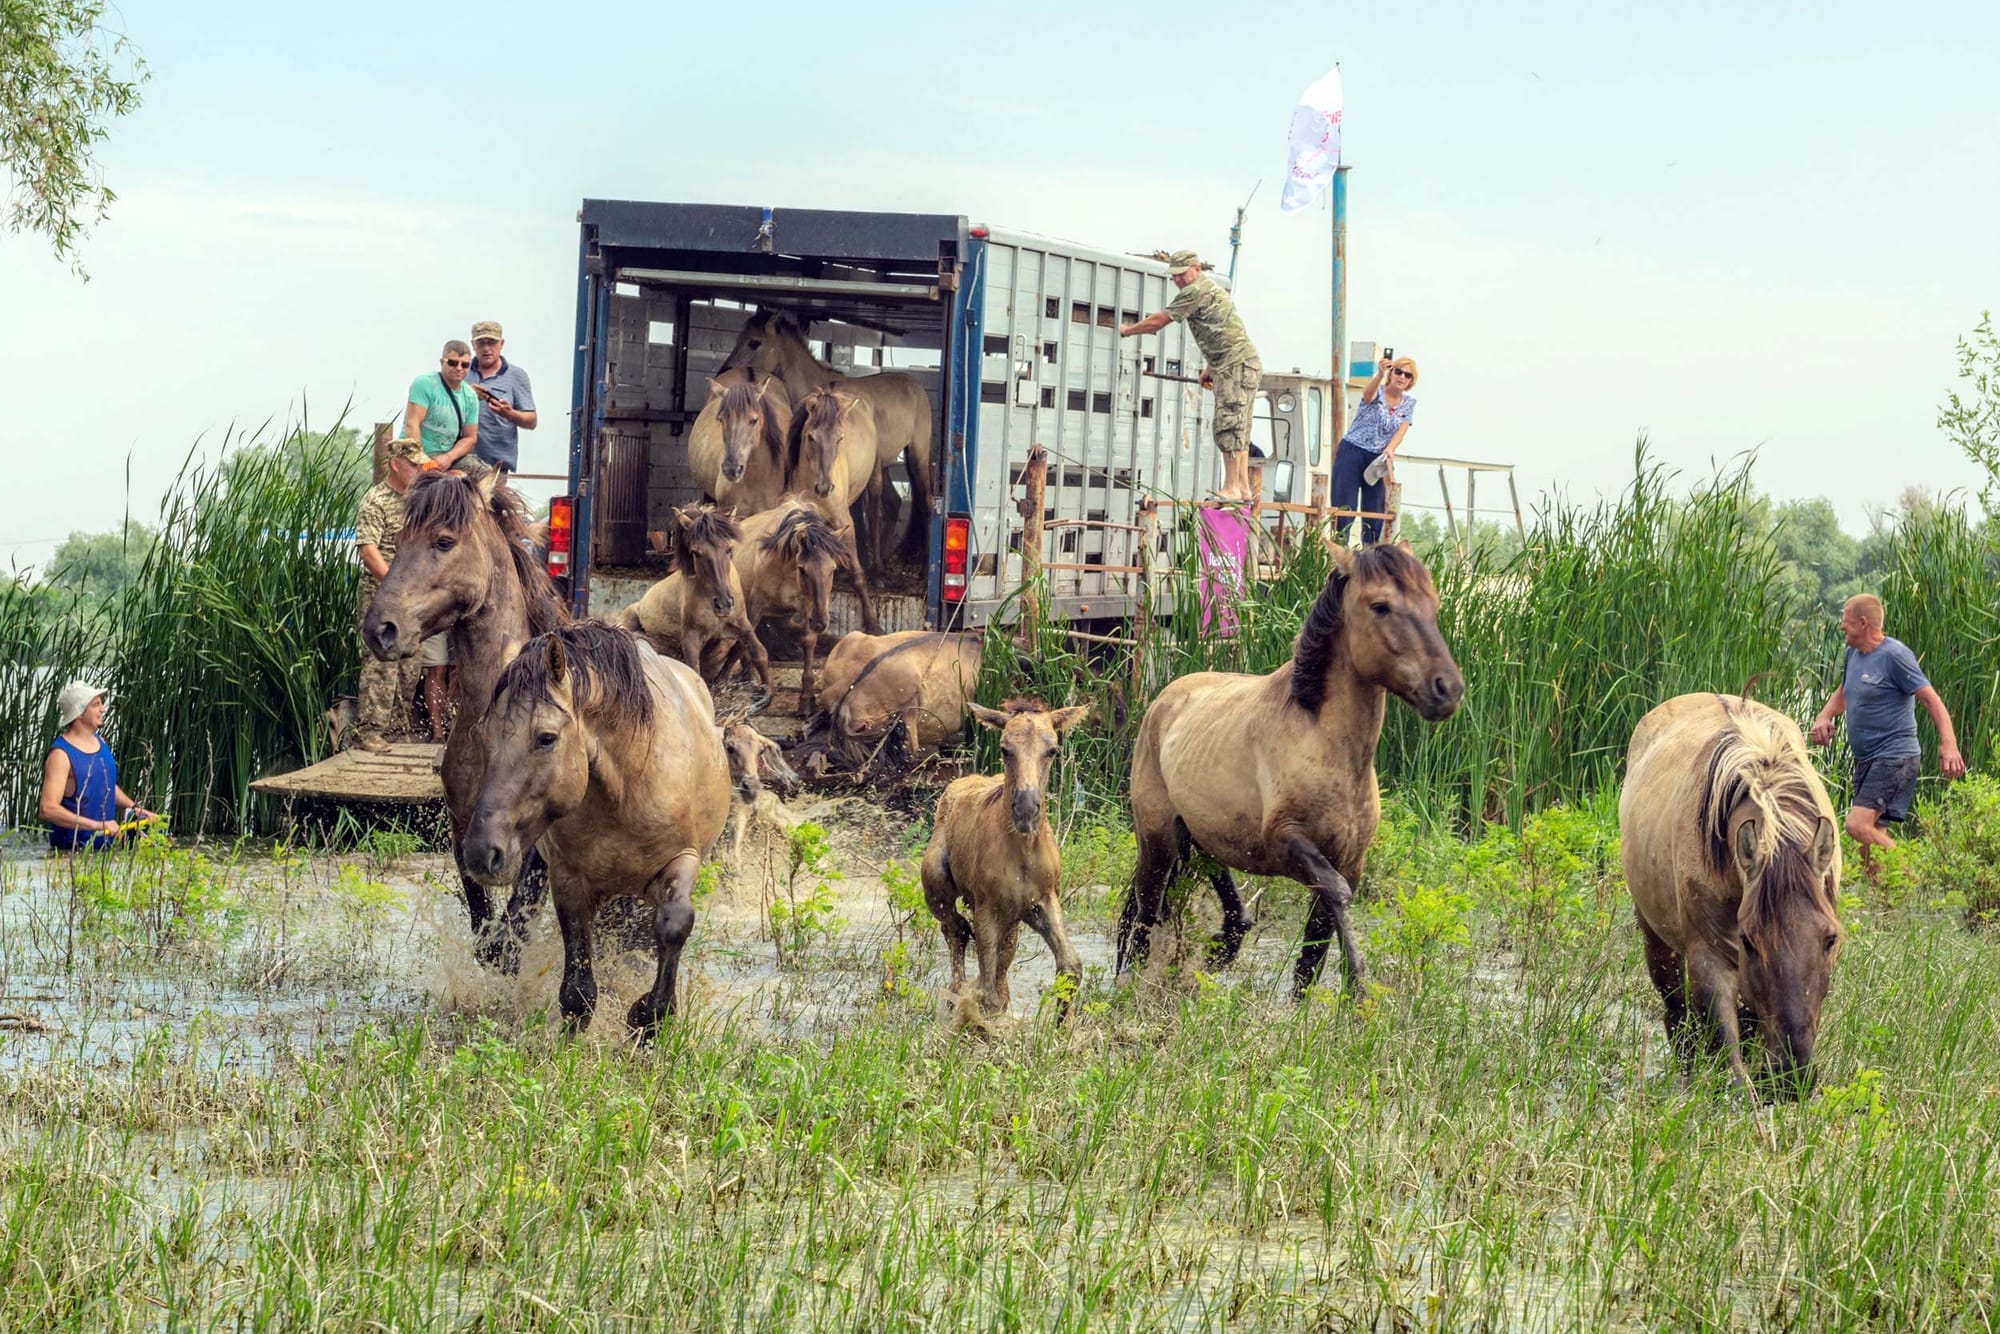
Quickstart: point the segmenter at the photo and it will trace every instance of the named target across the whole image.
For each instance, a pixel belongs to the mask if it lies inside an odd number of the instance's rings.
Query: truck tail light
[[[943,558],[941,588],[942,601],[949,603],[962,603],[967,590],[969,535],[969,519],[962,516],[950,516],[945,521],[943,539]]]
[[[565,496],[552,498],[549,509],[546,572],[552,578],[564,578],[570,573],[572,540],[573,498]]]

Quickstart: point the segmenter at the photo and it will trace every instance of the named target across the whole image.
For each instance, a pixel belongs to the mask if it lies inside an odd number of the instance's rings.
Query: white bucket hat
[[[104,696],[108,701],[110,692],[106,689],[76,679],[63,687],[59,697],[59,728],[66,728],[81,715],[96,697]]]

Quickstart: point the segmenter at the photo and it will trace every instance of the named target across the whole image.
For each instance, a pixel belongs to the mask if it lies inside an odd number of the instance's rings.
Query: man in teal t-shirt
[[[476,442],[480,402],[465,378],[472,363],[472,351],[464,341],[454,340],[445,343],[438,372],[419,376],[412,382],[408,397],[403,436],[420,438],[426,458],[425,468],[448,468],[473,452]]]

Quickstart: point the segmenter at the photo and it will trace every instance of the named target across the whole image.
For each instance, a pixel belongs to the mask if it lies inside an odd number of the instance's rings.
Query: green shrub
[[[1938,905],[1962,908],[1972,924],[1986,925],[2000,917],[2000,780],[1976,773],[1950,785],[1938,799],[1922,803],[1920,810],[1922,837],[1912,841],[1916,884]]]

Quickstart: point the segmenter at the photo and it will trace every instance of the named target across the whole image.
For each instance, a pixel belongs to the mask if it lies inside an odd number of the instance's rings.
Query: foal
[[[1006,976],[1014,958],[1020,924],[1025,923],[1046,940],[1056,960],[1058,976],[1081,981],[1081,963],[1069,941],[1060,904],[1060,855],[1045,813],[1044,787],[1063,734],[1088,714],[1088,704],[1049,712],[1039,700],[1011,700],[1004,711],[969,704],[976,720],[1001,732],[1004,775],[959,777],[940,797],[933,833],[922,864],[921,877],[927,903],[940,925],[952,962],[952,990],[963,995],[965,946],[970,938],[978,951],[980,1008],[989,1015],[1004,1012],[1011,1000]],[[972,911],[970,924],[957,908],[961,899]]]

